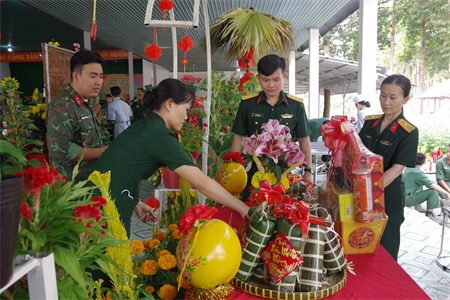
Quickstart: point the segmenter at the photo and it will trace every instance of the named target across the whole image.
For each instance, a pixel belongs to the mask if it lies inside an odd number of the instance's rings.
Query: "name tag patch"
[[[371,136],[367,134],[365,134],[364,137],[368,139],[372,139],[372,136]]]
[[[283,114],[282,113],[281,118],[293,118],[293,114]]]
[[[91,118],[88,116],[82,116],[81,119],[83,120]]]
[[[381,141],[380,139],[380,143],[386,146],[390,146],[393,144],[388,141]]]
[[[256,113],[252,113],[251,116],[252,117],[263,117],[263,114]]]

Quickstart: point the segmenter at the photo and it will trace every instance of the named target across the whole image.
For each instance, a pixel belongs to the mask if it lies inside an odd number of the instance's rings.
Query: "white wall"
[[[9,62],[0,62],[0,80],[1,80],[6,77],[10,77],[11,76],[10,73]]]
[[[169,77],[170,72],[166,69],[155,63],[154,66],[155,67],[153,81],[153,85],[156,85],[164,79]],[[151,84],[152,72],[152,63],[148,61],[143,59],[143,82],[144,86],[147,85]]]

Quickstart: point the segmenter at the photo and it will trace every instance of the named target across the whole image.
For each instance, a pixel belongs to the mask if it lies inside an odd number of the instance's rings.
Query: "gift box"
[[[383,218],[381,219],[377,219],[370,223],[362,223],[354,221],[343,221],[335,223],[335,230],[341,237],[342,241],[342,245],[345,254],[356,254],[375,253],[385,228],[387,222],[387,218]]]
[[[318,199],[318,203],[328,208],[328,212],[330,213],[333,220],[338,221],[355,221],[354,204],[353,197],[353,193],[347,189],[336,190],[332,188],[328,196],[326,191],[320,187],[318,189],[319,194]]]

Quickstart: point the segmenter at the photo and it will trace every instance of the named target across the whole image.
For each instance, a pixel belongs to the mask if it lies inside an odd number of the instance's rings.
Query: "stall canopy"
[[[344,94],[358,92],[358,62],[347,60],[323,56],[319,56],[319,81],[320,91],[323,95],[323,90],[326,89],[330,90],[332,94]],[[308,92],[309,80],[309,54],[298,53],[296,56],[296,77],[295,81],[296,89],[296,94],[303,94]],[[377,66],[377,79],[376,88],[379,89],[383,80],[389,75],[387,68],[381,66]],[[287,90],[288,88],[287,80],[286,79],[284,89]]]
[[[437,100],[450,100],[450,79],[449,79],[434,87],[422,93],[417,97],[420,99],[425,99],[434,100],[434,103],[433,114],[436,114],[436,104]],[[433,121],[434,123],[434,118]]]
[[[208,7],[210,24],[223,13],[233,8],[243,6],[248,7],[252,6],[258,11],[271,14],[293,24],[296,50],[309,40],[309,27],[324,28],[323,25],[340,22],[359,8],[358,0],[307,0],[303,1],[293,0],[276,1],[272,0],[208,0]],[[118,48],[130,51],[146,60],[144,48],[153,42],[153,28],[144,26],[144,21],[148,0],[115,1],[107,0],[96,0],[97,39],[102,39]],[[93,0],[65,1],[20,0],[21,2],[64,22],[83,31],[90,32],[93,18]],[[158,28],[157,41],[164,53],[158,60],[158,64],[170,71],[173,69],[172,60],[172,31]],[[174,1],[174,12],[175,20],[192,21],[194,8],[194,0],[184,0],[182,1]],[[207,67],[204,53],[201,53],[199,48],[194,46],[188,55],[189,62],[185,71],[205,71]],[[204,16],[200,12],[199,17],[198,29],[188,29],[188,34],[197,46],[205,32]],[[224,65],[222,57],[218,53],[212,57],[212,70],[235,70],[237,65]],[[20,26],[21,19],[15,19],[7,27],[2,26],[2,37],[7,33],[3,30],[14,30],[13,26]],[[162,12],[155,7],[153,14],[153,19],[162,19]],[[177,30],[177,41],[185,35],[185,30]],[[62,45],[62,36],[54,37]],[[18,35],[8,35],[14,45],[13,39]],[[177,69],[182,69],[181,58]],[[82,41],[72,41],[71,43],[78,42],[82,45]],[[183,53],[179,50],[179,56]]]

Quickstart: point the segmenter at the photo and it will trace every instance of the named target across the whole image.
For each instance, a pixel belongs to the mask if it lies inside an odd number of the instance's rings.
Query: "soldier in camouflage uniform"
[[[142,88],[139,88],[138,91],[139,95],[139,99],[134,99],[131,105],[131,108],[133,112],[133,121],[137,121],[143,119],[144,117],[145,112],[145,108],[143,104],[143,99],[144,93]]]
[[[81,156],[83,156],[75,182],[87,179],[89,169],[100,156],[107,147],[103,147],[101,139],[101,130],[98,116],[101,106],[94,101],[101,89],[103,80],[102,59],[100,55],[88,50],[76,52],[70,62],[72,82],[57,96],[48,104],[47,115],[47,147],[54,167],[68,179],[72,178],[73,170]]]

